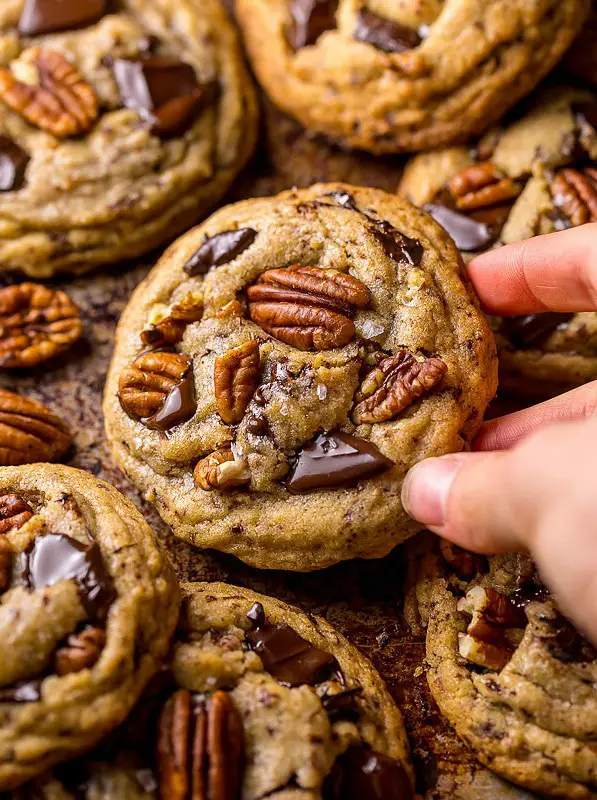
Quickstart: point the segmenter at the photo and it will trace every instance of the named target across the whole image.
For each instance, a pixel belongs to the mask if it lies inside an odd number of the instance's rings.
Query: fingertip
[[[445,524],[448,499],[456,476],[463,464],[461,455],[449,455],[441,457],[426,459],[415,466],[408,472],[402,487],[402,503],[404,508],[409,515],[429,528],[441,528]]]

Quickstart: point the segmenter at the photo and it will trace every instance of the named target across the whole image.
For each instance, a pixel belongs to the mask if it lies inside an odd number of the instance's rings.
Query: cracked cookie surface
[[[465,140],[489,126],[539,82],[559,60],[588,14],[589,0],[454,0],[404,0],[399,3],[382,0],[238,0],[237,13],[251,60],[259,81],[278,106],[299,119],[307,129],[324,134],[344,146],[382,153],[419,150]]]
[[[336,184],[324,184],[266,199],[246,201],[223,209],[173,245],[133,296],[121,319],[104,399],[106,429],[117,462],[158,509],[177,536],[199,546],[227,551],[260,568],[311,570],[353,557],[380,557],[418,529],[401,507],[400,491],[405,472],[421,458],[461,450],[477,431],[496,384],[495,346],[487,325],[461,275],[462,263],[451,241],[430,217],[385,192]],[[181,327],[174,325],[183,305],[194,319]]]
[[[90,749],[123,720],[165,658],[177,619],[179,594],[175,577],[153,534],[135,507],[112,487],[79,470],[46,464],[0,468],[0,643],[3,649],[0,664],[0,790],[16,787],[56,763]]]
[[[49,277],[58,272],[83,272],[95,266],[138,256],[172,239],[217,203],[249,156],[255,143],[257,110],[253,91],[232,25],[217,0],[126,0],[49,3],[38,0],[11,0],[0,7],[0,260],[3,270],[18,270],[35,277]]]

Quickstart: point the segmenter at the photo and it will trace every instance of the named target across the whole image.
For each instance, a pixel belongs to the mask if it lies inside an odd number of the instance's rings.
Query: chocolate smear
[[[321,34],[328,30],[336,28],[336,21],[335,16],[338,6],[338,0],[291,0],[290,7],[290,13],[292,21],[287,31],[287,37],[290,45],[296,50],[315,43]]]
[[[34,36],[67,30],[71,30],[88,26],[100,20],[107,11],[107,0],[26,0],[18,25],[18,31],[23,36]]]
[[[161,409],[151,416],[140,420],[146,427],[166,432],[174,427],[187,421],[194,416],[197,406],[195,395],[195,384],[192,369],[189,368],[179,383],[173,387],[167,396]]]
[[[39,679],[32,679],[18,682],[7,688],[0,689],[0,703],[5,703],[9,702],[16,703],[23,703],[36,702],[41,699],[41,685],[42,681]]]
[[[16,191],[22,188],[25,182],[25,174],[30,158],[26,152],[10,139],[6,136],[0,135],[0,192]]]
[[[362,694],[362,687],[355,687],[355,688],[343,690],[335,694],[328,694],[326,691],[321,697],[321,702],[331,722],[341,721],[357,721],[361,713],[360,708],[356,701],[356,697]]]
[[[361,8],[357,14],[357,20],[353,35],[354,39],[370,44],[377,48],[386,52],[403,52],[417,47],[422,40],[417,31],[394,21],[380,16],[365,8]]]
[[[251,245],[257,236],[257,231],[250,228],[239,228],[241,229],[227,231],[217,234],[212,237],[207,237],[200,247],[184,266],[184,270],[189,276],[202,275],[207,273],[211,267],[220,266],[233,260]]]
[[[323,794],[324,800],[396,800],[413,800],[415,796],[411,781],[403,765],[399,762],[384,754],[376,752],[364,745],[356,745],[349,748],[336,762],[324,785]]]
[[[369,217],[374,225],[373,234],[381,244],[387,255],[396,261],[406,261],[413,266],[419,266],[424,252],[424,248],[417,240],[400,233],[393,225],[386,220],[379,220]]]
[[[289,492],[296,493],[316,488],[341,486],[372,476],[393,466],[393,462],[388,458],[370,441],[339,431],[320,434],[315,441],[300,452],[286,485]]]
[[[475,252],[484,249],[492,244],[496,239],[496,234],[489,225],[477,221],[461,213],[438,204],[428,204],[423,207],[446,231],[452,238],[459,249],[465,252]]]
[[[66,535],[49,533],[37,537],[23,555],[23,576],[28,587],[35,590],[56,584],[60,581],[71,579],[75,581],[78,587],[82,604],[91,620],[105,620],[109,608],[116,596],[112,580],[105,567],[99,547],[95,542],[85,545]]]
[[[331,654],[313,646],[299,635],[290,627],[284,624],[279,625],[265,622],[246,634],[249,647],[261,657],[265,670],[275,677],[279,682],[291,686],[306,684],[312,685],[324,676],[337,668],[337,662]]]
[[[502,320],[501,329],[505,336],[517,347],[521,349],[530,349],[535,348],[561,325],[571,320],[574,314],[570,313],[547,312],[541,314],[507,317]]]

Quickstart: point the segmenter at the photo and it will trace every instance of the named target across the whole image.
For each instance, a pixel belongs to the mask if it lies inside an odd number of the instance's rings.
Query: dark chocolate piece
[[[34,36],[67,30],[71,30],[88,26],[98,21],[107,11],[107,0],[26,0],[19,22],[18,29],[21,36]]]
[[[239,228],[241,229],[226,231],[206,238],[204,242],[184,266],[185,272],[190,276],[207,273],[211,267],[219,266],[231,261],[239,255],[253,243],[257,235],[256,231],[250,228]]]
[[[356,701],[356,697],[362,693],[362,687],[357,687],[344,690],[332,695],[326,693],[321,696],[321,702],[331,722],[335,722],[340,720],[347,721],[355,721],[359,718],[361,711],[359,706]]]
[[[459,249],[465,252],[474,252],[485,249],[495,241],[497,236],[490,226],[484,223],[478,222],[468,216],[438,204],[428,204],[423,207],[447,232],[452,238]]]
[[[255,602],[247,614],[247,618],[251,621],[252,629],[256,629],[261,627],[265,624],[266,620],[264,608],[262,604],[258,602]]]
[[[394,21],[380,16],[365,8],[361,8],[357,14],[357,23],[352,35],[354,39],[370,44],[377,48],[386,52],[403,52],[417,47],[422,40],[417,31]]]
[[[386,800],[414,800],[414,788],[404,767],[401,763],[384,754],[376,752],[364,745],[356,745],[349,748],[336,762],[324,785],[323,794],[324,800]]]
[[[304,684],[312,685],[324,675],[337,668],[337,662],[331,654],[312,645],[300,636],[290,627],[284,624],[279,625],[266,623],[247,633],[247,640],[251,649],[261,657],[265,669],[280,682],[292,686]]]
[[[379,220],[369,217],[375,226],[373,233],[384,249],[387,255],[397,261],[401,261],[405,260],[413,266],[419,266],[424,252],[424,249],[418,241],[400,233],[393,225],[386,220]]]
[[[502,320],[501,327],[503,333],[515,346],[521,349],[532,349],[539,346],[544,339],[552,333],[561,325],[571,320],[574,314],[568,313],[547,312],[541,314],[507,317]]]
[[[166,432],[174,427],[187,421],[194,416],[197,406],[195,395],[195,384],[192,370],[190,368],[179,383],[169,392],[161,409],[152,416],[141,420],[144,425],[151,429],[156,429]]]
[[[295,50],[315,43],[321,34],[328,30],[336,28],[336,21],[335,16],[338,6],[338,0],[291,0],[290,11],[292,22],[287,32],[288,41]]]
[[[355,200],[353,196],[347,192],[332,192],[326,195],[327,196],[332,197],[337,203],[345,208],[361,213],[356,204]]]
[[[71,579],[77,583],[83,606],[91,619],[104,620],[110,607],[116,596],[111,578],[106,569],[98,546],[95,542],[85,545],[66,535],[49,533],[37,537],[24,554],[23,563],[23,575],[28,587],[32,589],[39,589],[53,585],[62,580]]]
[[[25,180],[25,174],[30,158],[26,152],[10,139],[6,136],[0,135],[0,192],[17,191],[23,187]]]
[[[20,681],[8,687],[0,689],[0,703],[10,702],[17,703],[23,703],[36,702],[41,699],[41,685],[42,681],[39,679],[28,680]]]
[[[322,487],[336,487],[372,476],[393,466],[393,462],[381,453],[375,444],[364,439],[339,431],[320,434],[315,441],[300,452],[286,485],[289,492],[300,492]]]

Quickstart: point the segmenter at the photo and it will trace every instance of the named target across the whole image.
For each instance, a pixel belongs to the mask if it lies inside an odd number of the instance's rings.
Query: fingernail
[[[446,519],[446,511],[448,498],[454,479],[461,466],[462,462],[458,456],[446,456],[439,458],[430,458],[419,463],[407,473],[402,489],[402,503],[405,510],[411,517],[428,526],[444,526]]]

